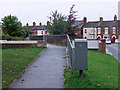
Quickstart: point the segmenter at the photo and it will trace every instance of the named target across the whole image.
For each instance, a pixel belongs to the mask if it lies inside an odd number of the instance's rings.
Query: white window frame
[[[101,28],[98,28],[98,34],[101,34]]]
[[[115,34],[116,34],[116,27],[112,27],[112,33]]]
[[[108,28],[106,26],[105,30],[105,34],[108,34]],[[107,29],[107,33],[106,31]]]
[[[94,35],[89,35],[89,39],[94,39]]]
[[[85,35],[87,33],[87,29],[85,29]]]
[[[41,35],[43,35],[43,31],[41,31]]]
[[[115,38],[117,37],[114,35],[113,34],[112,38],[116,37]]]
[[[97,39],[99,36],[101,40],[101,36],[99,35],[98,34]]]
[[[37,34],[40,35],[41,35],[41,31],[39,29]]]
[[[94,28],[91,28],[91,34],[94,34]]]

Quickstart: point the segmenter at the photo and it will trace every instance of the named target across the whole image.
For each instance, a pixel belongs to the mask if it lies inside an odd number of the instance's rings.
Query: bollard
[[[88,70],[88,63],[87,58],[88,54],[87,47],[87,39],[75,39],[75,69],[78,70],[79,70],[79,76],[80,78],[83,77],[83,70]]]
[[[106,53],[106,40],[104,38],[102,41],[101,39],[101,44],[102,46],[101,51],[105,53]]]

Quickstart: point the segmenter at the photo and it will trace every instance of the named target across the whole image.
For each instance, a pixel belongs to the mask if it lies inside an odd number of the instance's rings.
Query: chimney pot
[[[36,27],[36,23],[34,21],[33,23],[33,27],[35,28]]]
[[[114,16],[114,21],[117,21],[117,15]]]
[[[47,26],[51,24],[49,23],[51,22],[47,21]]]
[[[40,21],[39,25],[42,26],[42,23]]]
[[[100,16],[100,22],[104,21],[103,20],[102,16],[101,18]]]
[[[29,26],[28,22],[26,25],[27,26]]]
[[[87,22],[87,18],[85,16],[83,19],[84,24],[88,23]]]

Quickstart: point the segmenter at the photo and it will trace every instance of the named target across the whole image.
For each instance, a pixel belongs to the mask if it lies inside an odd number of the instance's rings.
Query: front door
[[[111,43],[115,43],[115,37],[113,37],[111,41]]]

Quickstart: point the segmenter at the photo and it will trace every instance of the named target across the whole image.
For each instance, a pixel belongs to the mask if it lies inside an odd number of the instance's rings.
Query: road
[[[118,60],[120,64],[120,57],[119,59],[120,49],[120,45],[116,44],[112,44],[110,45],[106,45],[106,52],[112,55],[117,59],[118,59]]]

